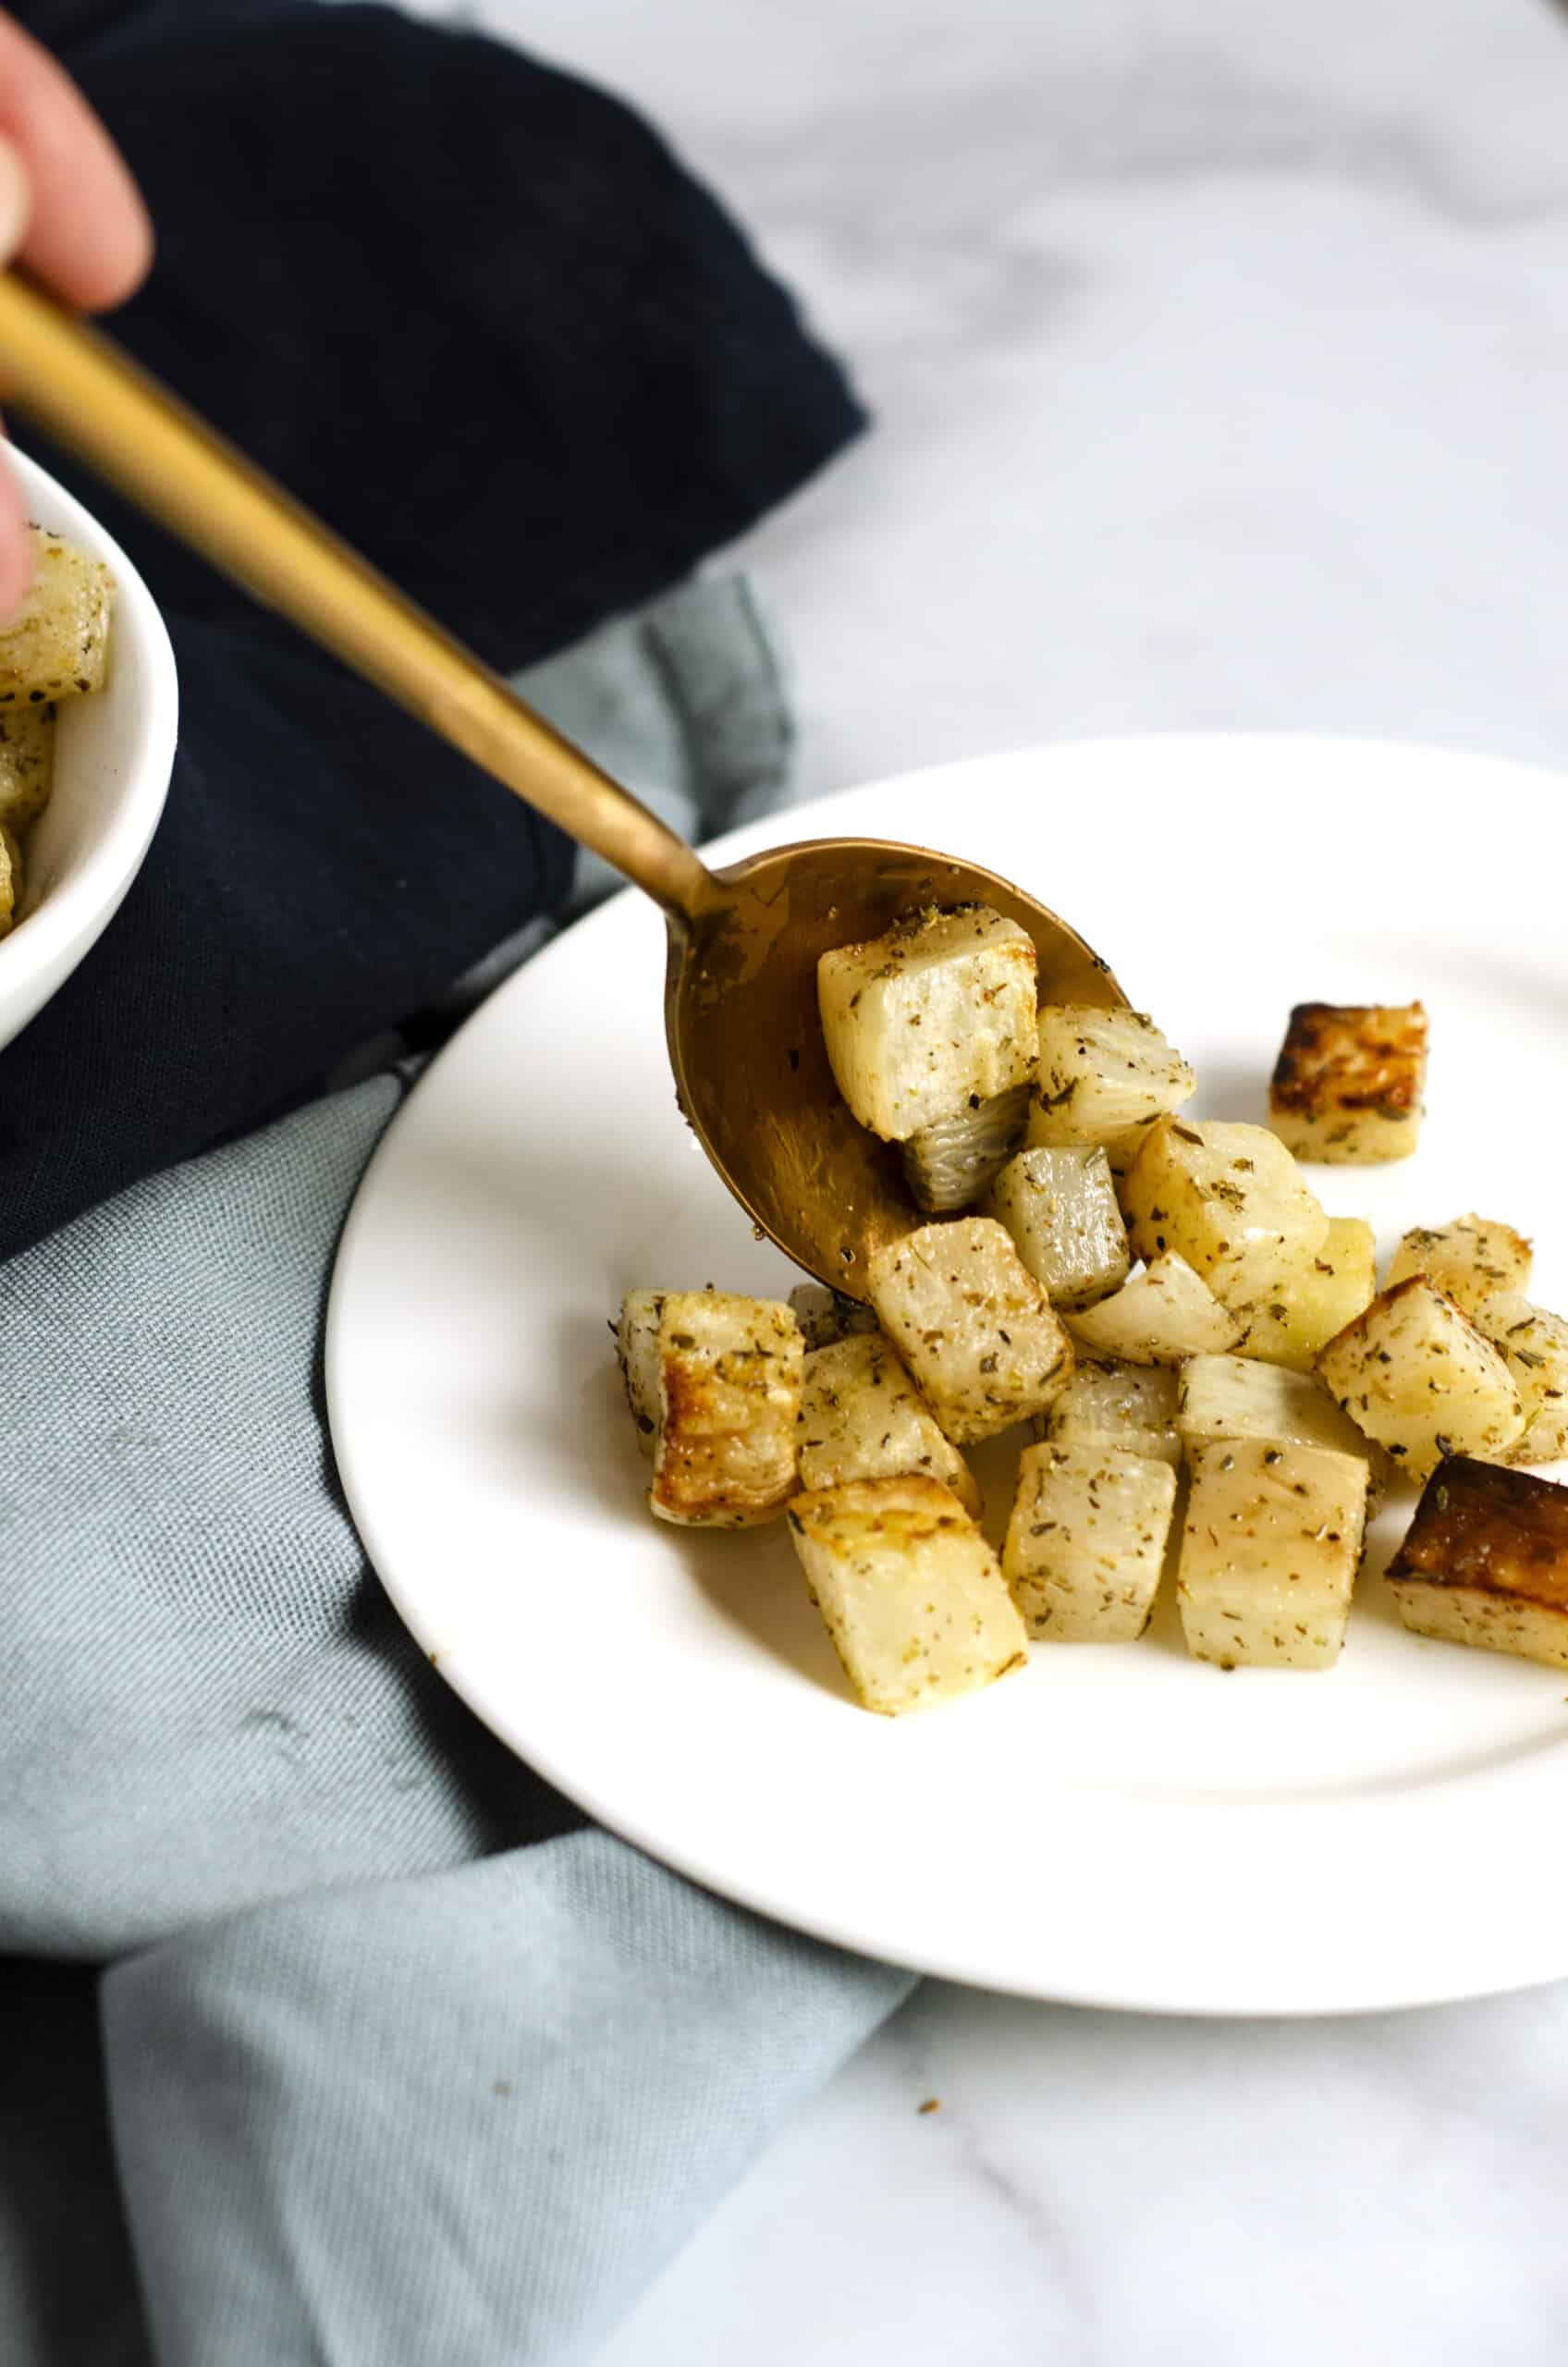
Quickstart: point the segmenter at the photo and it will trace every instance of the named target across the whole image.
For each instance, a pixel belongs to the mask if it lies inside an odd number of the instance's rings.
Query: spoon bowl
[[[667,1036],[680,1108],[711,1161],[751,1220],[801,1267],[848,1296],[864,1298],[867,1260],[877,1248],[925,1220],[905,1190],[898,1149],[868,1134],[850,1114],[832,1076],[817,1010],[816,972],[819,956],[835,947],[879,936],[901,916],[926,907],[979,901],[1023,926],[1036,944],[1040,999],[1105,1007],[1127,1001],[1107,965],[1065,922],[1003,878],[949,855],[899,842],[846,839],[781,845],[710,877],[716,893],[693,920],[671,918],[666,999]]]

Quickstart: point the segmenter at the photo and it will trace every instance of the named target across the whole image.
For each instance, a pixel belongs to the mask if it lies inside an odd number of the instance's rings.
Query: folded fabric
[[[10,2367],[132,2367],[410,2357],[475,2367],[579,2359],[778,2123],[908,1991],[909,1977],[797,1941],[705,1896],[598,1834],[474,1722],[411,1645],[369,1571],[335,1486],[321,1404],[319,1326],[337,1232],[357,1179],[404,1086],[385,1072],[200,1160],[144,1180],[0,1267],[0,1382],[10,1416],[0,1512],[8,1544],[0,1688],[0,2016],[30,2067],[0,2109],[0,2354]],[[688,587],[532,674],[528,686],[683,827],[780,791],[790,730],[776,658],[748,586],[722,580]],[[24,1957],[121,1958],[106,1987],[105,2063],[136,2266],[156,2347],[138,2307],[81,1975]]]
[[[113,324],[117,336],[492,662],[512,672],[671,585],[822,464],[862,423],[853,397],[718,205],[619,102],[490,42],[373,7],[270,0],[39,0],[23,13],[98,104],[147,190],[160,237],[152,283]],[[369,1035],[429,1003],[461,971],[568,891],[570,850],[517,802],[30,436],[27,440],[122,537],[167,611],[182,675],[182,743],[165,823],[121,914],[74,977],[0,1061],[0,1257],[123,1185],[289,1107]]]
[[[799,2103],[829,2077],[911,1987],[910,1978],[779,1931],[693,1889],[608,1836],[595,1832],[425,1879],[287,1904],[130,1960],[107,1977],[104,2030],[116,2140],[159,2367],[213,2367],[219,2361],[341,2367],[398,2359],[437,2367],[564,2367],[591,2359],[598,2341]]]
[[[710,1899],[600,1834],[518,1847],[580,1821],[459,1705],[402,1631],[365,1564],[336,1490],[319,1403],[319,1327],[326,1278],[347,1201],[400,1089],[384,1077],[138,1186],[11,1261],[0,1275],[0,1386],[11,1413],[0,1513],[9,1541],[0,1736],[0,1949],[93,1957],[163,1941],[111,1975],[104,2039],[125,2193],[160,2367],[416,2358],[484,2367],[574,2360],[635,2293],[798,2097],[827,2074],[907,1992],[909,1977],[789,1936]],[[0,2172],[32,2185],[31,2152],[19,2148]]]

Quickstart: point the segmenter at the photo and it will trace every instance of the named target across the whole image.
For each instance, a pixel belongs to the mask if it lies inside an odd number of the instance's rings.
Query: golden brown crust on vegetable
[[[1268,1114],[1270,1128],[1300,1158],[1327,1165],[1383,1164],[1411,1157],[1418,1143],[1427,1059],[1427,1017],[1422,1006],[1341,1006],[1307,1002],[1293,1009],[1270,1086]]]
[[[1427,1040],[1427,1019],[1420,1001],[1403,1007],[1342,1006],[1313,1001],[1293,1007],[1270,1085],[1270,1110],[1321,1117],[1329,1107],[1404,1117],[1419,1111]]]
[[[667,1293],[657,1335],[660,1413],[649,1502],[655,1515],[680,1524],[736,1527],[755,1525],[778,1514],[797,1483],[797,1428],[804,1360],[803,1343],[790,1309],[776,1303],[716,1293]]]
[[[1444,1463],[1427,1482],[1406,1537],[1387,1571],[1390,1584],[1410,1581],[1504,1597],[1568,1614],[1568,1489],[1531,1474],[1458,1455]]]
[[[801,1492],[788,1508],[790,1527],[804,1534],[831,1533],[851,1520],[868,1535],[896,1539],[900,1546],[913,1546],[944,1531],[967,1532],[974,1527],[970,1515],[949,1488],[928,1476],[909,1474],[847,1482]]]

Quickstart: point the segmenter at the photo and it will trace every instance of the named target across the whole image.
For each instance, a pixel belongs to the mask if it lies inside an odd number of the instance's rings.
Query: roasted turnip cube
[[[903,1142],[921,1129],[966,1110],[973,1096],[983,1101],[1030,1081],[1035,1068],[1035,946],[1023,926],[982,906],[927,912],[900,923],[879,938],[830,950],[818,963],[818,1000],[828,1056],[839,1088],[858,1122],[887,1140]]]
[[[861,1333],[876,1333],[878,1328],[874,1311],[861,1303],[813,1282],[791,1288],[788,1303],[801,1330],[808,1352]]]
[[[799,1495],[787,1515],[808,1590],[823,1617],[850,1684],[864,1708],[890,1716],[937,1704],[980,1688],[1026,1660],[1026,1633],[993,1551],[951,1491],[926,1478],[893,1478],[857,1482]]]
[[[657,1516],[683,1526],[750,1527],[776,1516],[796,1488],[799,1415],[804,1363],[803,1343],[790,1309],[782,1305],[726,1293],[666,1293],[658,1331],[659,1412],[650,1505]]]
[[[1115,1143],[1183,1103],[1195,1088],[1193,1071],[1147,1016],[1125,1010],[1048,1004],[1040,1008],[1037,1029],[1039,1056],[1028,1138],[1029,1147]]]
[[[1234,1355],[1194,1356],[1182,1367],[1176,1425],[1189,1450],[1217,1440],[1249,1439],[1266,1443],[1316,1446],[1354,1455],[1367,1462],[1370,1470],[1381,1467],[1381,1453],[1315,1378]]]
[[[1175,1421],[1178,1394],[1178,1374],[1169,1367],[1113,1361],[1098,1363],[1080,1359],[1066,1389],[1038,1423],[1041,1435],[1062,1446],[1109,1447],[1178,1467],[1183,1454]]]
[[[1368,1456],[1371,1443],[1317,1379],[1233,1355],[1194,1355],[1181,1367],[1176,1421],[1180,1434],[1190,1445],[1239,1437],[1273,1443],[1313,1445]]]
[[[1177,1364],[1195,1353],[1226,1351],[1236,1343],[1242,1327],[1182,1257],[1170,1251],[1153,1259],[1112,1295],[1069,1318],[1073,1337],[1095,1356],[1147,1364]]]
[[[971,1218],[925,1226],[875,1254],[866,1268],[869,1294],[885,1331],[890,1336],[948,1437],[961,1444],[990,1435],[1047,1407],[1066,1385],[1072,1370],[1072,1347],[1042,1287],[1024,1267],[1005,1228],[992,1219]]]
[[[1315,1447],[1235,1439],[1194,1448],[1192,1487],[1180,1550],[1177,1592],[1187,1646],[1194,1657],[1229,1668],[1243,1664],[1318,1670],[1332,1665],[1341,1648],[1365,1529],[1368,1469],[1361,1458]]]
[[[1329,1343],[1318,1360],[1319,1376],[1360,1429],[1385,1447],[1403,1475],[1421,1481],[1450,1454],[1475,1454],[1489,1459],[1502,1455],[1524,1433],[1525,1413],[1505,1360],[1456,1305],[1425,1278],[1416,1276],[1384,1290],[1365,1312]]]
[[[1474,1318],[1477,1327],[1499,1350],[1515,1383],[1525,1413],[1526,1429],[1507,1453],[1510,1462],[1531,1463],[1551,1462],[1568,1457],[1568,1320],[1537,1306],[1521,1294],[1503,1292],[1483,1301]]]
[[[52,531],[33,523],[29,530],[33,575],[22,605],[0,633],[0,707],[22,703],[35,705],[100,689],[104,679],[114,583],[104,565]]]
[[[1125,1280],[1131,1262],[1126,1233],[1105,1151],[1096,1146],[1026,1150],[1008,1163],[991,1188],[986,1209],[1007,1227],[1026,1267],[1045,1287],[1053,1304],[1074,1309],[1104,1297]]]
[[[641,1288],[623,1294],[616,1332],[617,1356],[643,1453],[653,1457],[660,1416],[658,1335],[667,1293]]]
[[[1484,1300],[1499,1293],[1527,1292],[1532,1268],[1531,1242],[1507,1225],[1470,1212],[1439,1228],[1414,1228],[1404,1233],[1393,1256],[1384,1282],[1387,1289],[1415,1275],[1423,1275],[1467,1313],[1473,1315]]]
[[[1176,1498],[1177,1478],[1170,1464],[1100,1446],[1069,1446],[1048,1441],[1024,1450],[1003,1556],[1003,1572],[1032,1637],[1047,1640],[1118,1642],[1137,1638],[1147,1625],[1160,1576]]]
[[[1387,1570],[1403,1622],[1415,1632],[1461,1644],[1514,1654],[1558,1667],[1568,1667],[1568,1490],[1535,1476],[1461,1456],[1445,1464],[1427,1482],[1406,1538]]]
[[[0,821],[14,829],[24,828],[47,803],[53,784],[53,767],[55,735],[55,709],[52,702],[36,706],[31,704],[0,705]]]
[[[800,1482],[810,1491],[859,1480],[904,1476],[925,1476],[949,1487],[973,1516],[982,1509],[979,1490],[962,1456],[943,1433],[890,1343],[879,1334],[851,1337],[807,1355],[800,1423]]]
[[[1153,1126],[1123,1184],[1122,1204],[1134,1249],[1147,1260],[1168,1250],[1179,1253],[1228,1307],[1268,1302],[1278,1282],[1322,1250],[1329,1221],[1281,1143],[1265,1129],[1243,1124],[1166,1119]]]
[[[1418,1143],[1427,1060],[1427,1021],[1421,1003],[1400,1007],[1303,1004],[1293,1008],[1268,1095],[1270,1125],[1297,1159],[1332,1164],[1377,1163],[1409,1157]]]
[[[1375,1238],[1371,1225],[1361,1219],[1330,1219],[1324,1245],[1311,1258],[1299,1262],[1277,1279],[1267,1301],[1240,1310],[1246,1328],[1238,1347],[1243,1355],[1306,1373],[1314,1372],[1320,1349],[1369,1305],[1377,1291]]]
[[[974,1204],[1019,1147],[1027,1123],[1032,1087],[1024,1084],[985,1100],[974,1094],[957,1113],[921,1128],[901,1145],[904,1177],[913,1200],[927,1214],[952,1212]]]

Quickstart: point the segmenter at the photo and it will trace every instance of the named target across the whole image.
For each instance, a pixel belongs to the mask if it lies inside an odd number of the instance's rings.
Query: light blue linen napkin
[[[712,1898],[577,1818],[458,1704],[400,1628],[365,1562],[336,1485],[321,1397],[320,1318],[341,1220],[406,1079],[383,1070],[240,1143],[139,1185],[0,1269],[0,1512],[6,1613],[0,1657],[0,2007],[12,2072],[0,2090],[0,2356],[9,2367],[563,2367],[582,2361],[779,2124],[901,1999],[909,1977],[808,1942]],[[529,682],[681,824],[700,828],[782,789],[790,733],[770,644],[745,585],[697,585]],[[102,1964],[102,2063],[123,2221],[107,2145],[89,1967]]]

